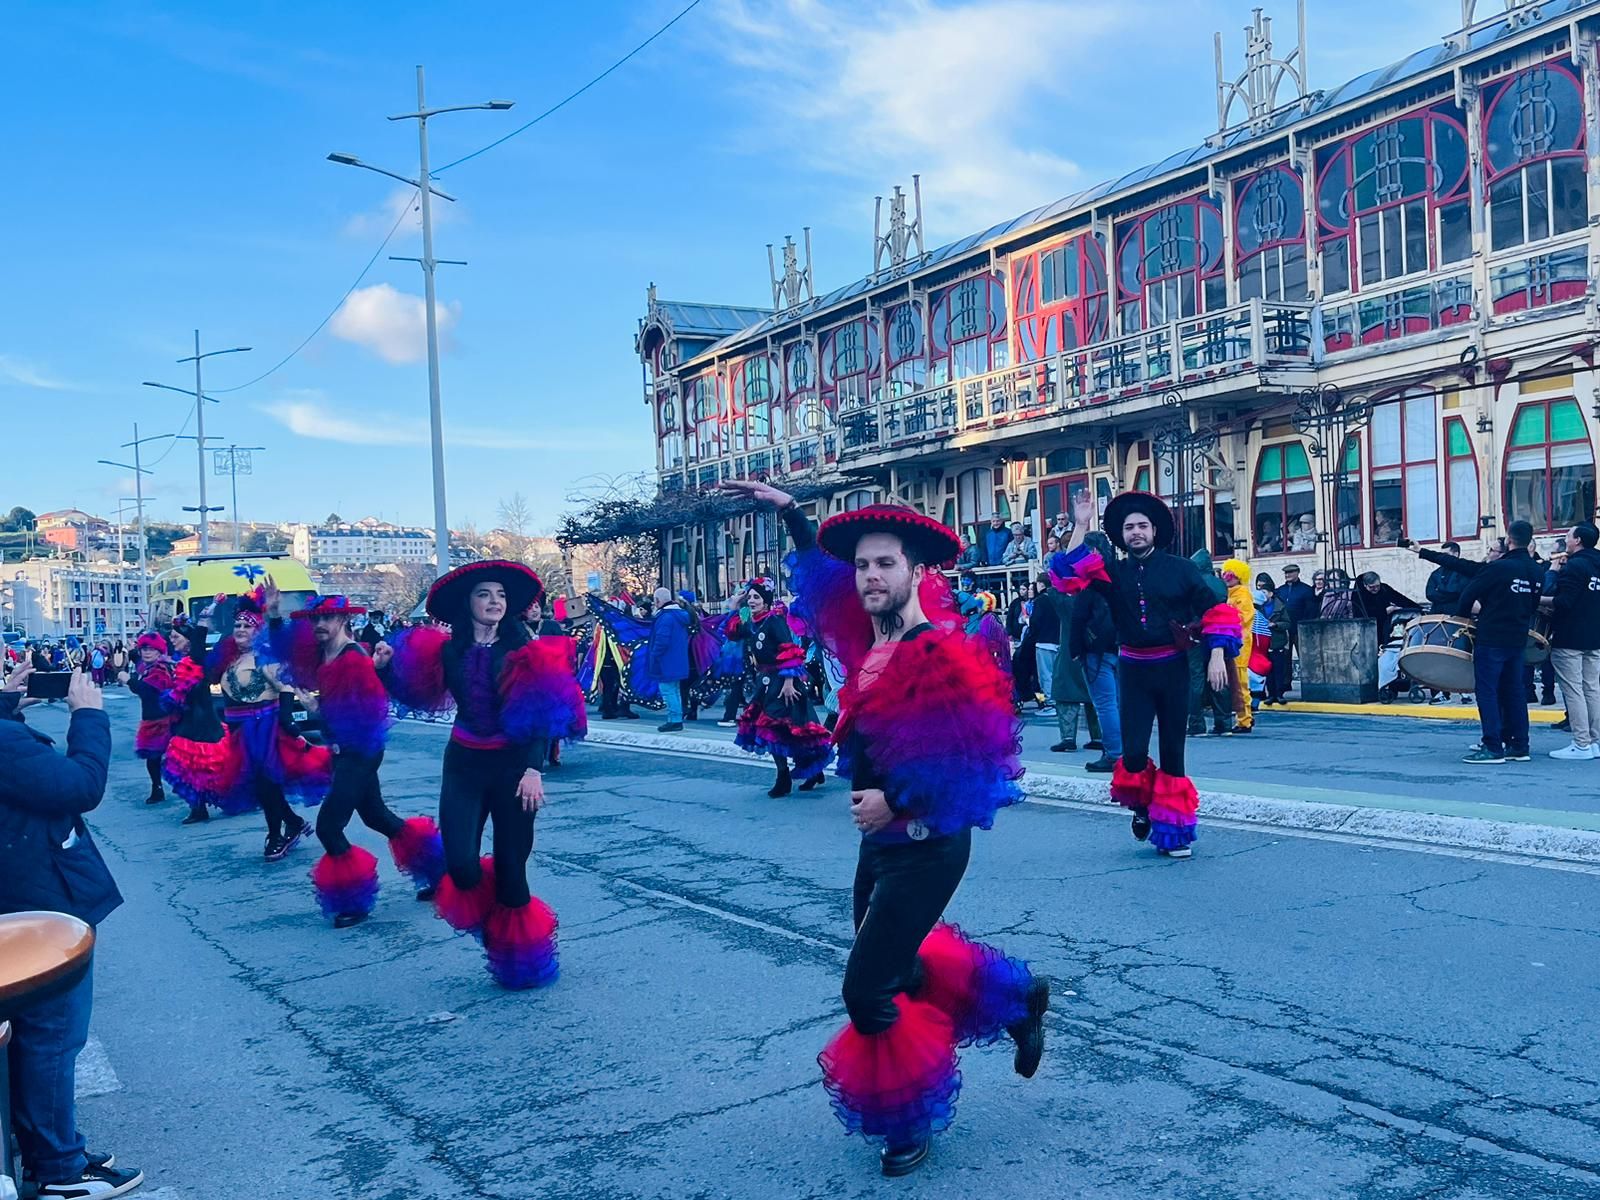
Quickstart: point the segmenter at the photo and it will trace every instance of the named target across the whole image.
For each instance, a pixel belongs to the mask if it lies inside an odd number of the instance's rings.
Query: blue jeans
[[[1086,654],[1083,663],[1084,672],[1092,700],[1100,719],[1105,756],[1121,758],[1123,747],[1119,705],[1118,664],[1117,656],[1091,652]]]
[[[1477,703],[1482,730],[1482,741],[1485,748],[1495,753],[1505,752],[1527,753],[1529,746],[1529,720],[1524,678],[1525,646],[1507,648],[1479,645],[1474,646],[1473,662]]]
[[[87,1041],[92,1003],[92,964],[80,982],[67,991],[26,1009],[11,1020],[13,1035],[9,1061],[11,1102],[14,1128],[23,1160],[30,1173],[43,1184],[79,1179],[86,1165],[85,1142],[76,1125],[75,1100],[75,1061]]]
[[[665,680],[660,682],[660,691],[666,706],[666,723],[682,724],[684,720],[684,709],[682,695],[678,680]]]

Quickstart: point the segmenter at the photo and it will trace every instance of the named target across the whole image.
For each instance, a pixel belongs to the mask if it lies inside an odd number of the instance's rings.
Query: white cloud
[[[52,375],[47,371],[28,361],[12,355],[0,354],[0,380],[4,380],[26,387],[54,391],[76,390],[74,385]]]
[[[329,328],[333,335],[369,349],[391,364],[404,364],[422,361],[426,357],[425,308],[423,297],[399,291],[387,283],[359,289],[353,292],[332,318]],[[441,336],[457,322],[459,304],[442,304],[438,306],[437,319]]]
[[[408,212],[402,228],[419,232],[421,228],[420,206],[417,189],[405,185],[393,190],[377,208],[349,217],[342,229],[343,235],[363,239],[387,236]],[[458,206],[435,195],[432,204],[432,219],[435,228],[453,223],[458,213]]]
[[[315,389],[293,389],[260,408],[291,432],[309,439],[372,447],[428,445],[430,438],[428,422],[420,416],[412,419],[396,417],[392,411],[367,412],[335,407],[325,394]],[[577,450],[615,447],[637,441],[629,433],[613,430],[569,430],[558,436],[525,437],[510,430],[452,423],[447,419],[445,427],[446,447],[526,451],[531,450]]]
[[[894,0],[876,7],[835,0],[726,0],[719,11],[725,35],[715,40],[720,54],[745,72],[764,112],[762,125],[786,130],[774,153],[799,153],[813,169],[828,170],[887,194],[895,182],[908,185],[913,171],[923,174],[928,223],[952,231],[967,231],[1077,190],[1087,182],[1075,162],[1040,146],[1039,128],[1083,80],[1083,66],[1094,61],[1095,45],[1130,16],[1122,7],[1077,0],[979,0],[949,5],[926,0]],[[1043,138],[1043,145],[1059,144],[1061,135]]]

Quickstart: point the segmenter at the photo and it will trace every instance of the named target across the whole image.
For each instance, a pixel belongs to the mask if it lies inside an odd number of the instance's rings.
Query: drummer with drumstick
[[[1544,579],[1544,568],[1531,557],[1532,526],[1522,519],[1509,525],[1504,554],[1483,565],[1457,559],[1451,564],[1472,575],[1458,602],[1457,615],[1475,619],[1473,663],[1476,696],[1482,730],[1481,744],[1463,758],[1465,763],[1488,765],[1530,760],[1528,703],[1524,684],[1525,654]]]

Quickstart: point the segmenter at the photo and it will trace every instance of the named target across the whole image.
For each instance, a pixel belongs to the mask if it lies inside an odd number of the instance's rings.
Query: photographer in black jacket
[[[29,668],[16,670],[0,695],[0,914],[39,910],[66,913],[96,926],[123,901],[82,816],[98,806],[105,791],[112,737],[100,690],[83,671],[73,674],[65,702],[71,713],[65,754],[57,753],[50,738],[31,730],[20,717]],[[76,1060],[87,1041],[92,1005],[92,967],[76,985],[13,1016],[10,1087],[14,1127],[27,1172],[37,1181],[38,1196],[96,1200],[122,1195],[142,1183],[142,1172],[108,1164],[110,1156],[88,1154],[76,1124],[74,1077]]]
[[[1554,564],[1555,593],[1545,601],[1553,615],[1551,660],[1562,690],[1572,731],[1572,744],[1551,752],[1551,757],[1561,760],[1588,760],[1600,758],[1600,551],[1596,547],[1600,531],[1592,522],[1576,524],[1567,535],[1567,555]]]
[[[1524,683],[1525,657],[1529,629],[1536,611],[1545,570],[1529,554],[1533,527],[1520,519],[1510,524],[1505,554],[1479,568],[1458,601],[1457,615],[1476,619],[1473,658],[1476,695],[1482,729],[1481,745],[1462,760],[1475,765],[1530,760],[1528,704]]]

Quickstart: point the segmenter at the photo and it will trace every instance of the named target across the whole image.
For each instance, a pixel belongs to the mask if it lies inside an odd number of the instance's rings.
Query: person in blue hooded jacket
[[[100,688],[83,672],[74,673],[66,699],[70,715],[65,755],[21,719],[29,667],[15,670],[0,695],[0,914],[42,910],[68,914],[97,927],[123,900],[83,818],[103,798],[111,752],[111,735]],[[111,1155],[90,1154],[76,1124],[74,1085],[76,1058],[87,1042],[92,1005],[92,964],[78,983],[13,1015],[10,1086],[13,1125],[26,1167],[37,1182],[39,1196],[113,1197],[131,1190],[144,1180],[141,1171],[110,1165]]]
[[[682,731],[684,718],[683,696],[679,684],[692,675],[690,658],[691,616],[668,588],[656,588],[654,595],[656,615],[653,619],[647,649],[647,663],[651,676],[660,686],[661,694],[666,704],[667,720],[657,728],[662,732]]]

